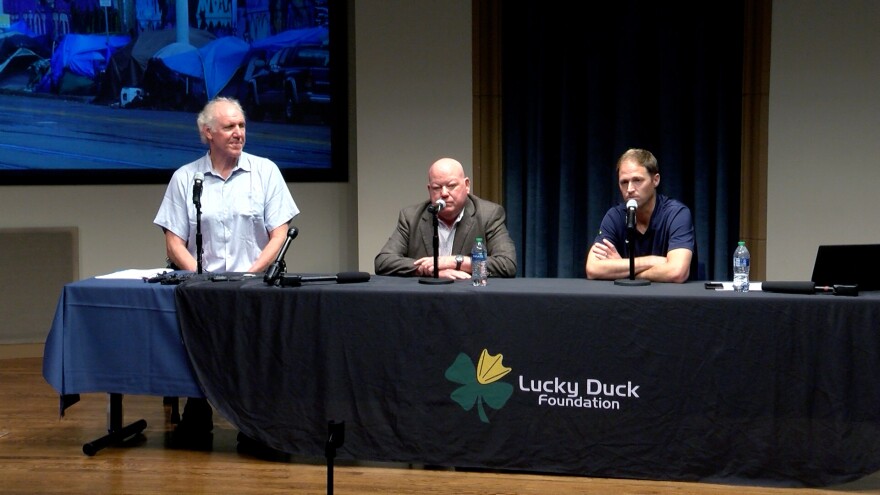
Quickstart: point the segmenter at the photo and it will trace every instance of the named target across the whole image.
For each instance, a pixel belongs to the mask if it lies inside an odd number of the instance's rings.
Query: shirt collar
[[[231,177],[240,171],[245,171],[250,172],[252,168],[251,162],[247,157],[246,153],[243,152],[239,157],[236,167],[231,172],[229,177]],[[205,175],[209,174],[220,177],[213,169],[210,155],[210,151],[206,152],[204,161],[201,166],[201,170]]]

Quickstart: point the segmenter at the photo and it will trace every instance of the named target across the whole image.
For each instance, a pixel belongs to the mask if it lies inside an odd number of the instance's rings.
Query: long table
[[[827,486],[856,479],[880,469],[880,333],[880,293],[863,293],[857,297],[711,291],[696,283],[631,287],[577,279],[492,279],[487,287],[476,288],[465,282],[443,285],[420,284],[414,279],[375,276],[363,284],[314,283],[296,287],[269,287],[260,280],[217,282],[194,278],[168,293],[169,288],[136,283],[131,288],[165,302],[170,293],[176,303],[162,309],[177,313],[179,325],[119,326],[116,333],[161,333],[162,353],[147,349],[144,361],[173,356],[177,378],[160,387],[110,355],[144,353],[145,335],[105,342],[109,327],[91,337],[91,324],[54,325],[47,345],[45,377],[59,392],[102,391],[164,395],[196,395],[200,389],[222,415],[245,434],[281,451],[318,458],[325,453],[329,422],[345,422],[344,443],[337,452],[340,458],[613,477],[797,486]],[[87,356],[110,356],[86,367],[77,352],[49,352],[72,339]],[[86,281],[70,284],[88,292],[101,282]],[[80,309],[58,305],[63,314]]]

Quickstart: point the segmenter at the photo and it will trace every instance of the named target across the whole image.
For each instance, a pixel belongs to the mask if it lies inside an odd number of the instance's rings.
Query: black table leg
[[[145,420],[141,419],[125,426],[122,425],[123,419],[122,394],[114,393],[109,393],[108,428],[108,434],[83,445],[83,452],[89,456],[93,456],[102,449],[108,446],[120,443],[126,439],[140,433],[146,428],[147,424]]]

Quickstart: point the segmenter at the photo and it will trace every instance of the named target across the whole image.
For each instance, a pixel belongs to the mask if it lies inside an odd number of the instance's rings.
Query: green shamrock
[[[497,410],[504,406],[512,394],[514,388],[511,384],[497,381],[512,370],[502,365],[503,356],[499,354],[495,356],[489,355],[487,349],[483,349],[476,369],[470,358],[464,353],[460,353],[454,362],[445,372],[445,376],[448,380],[463,385],[452,392],[451,397],[455,402],[459,403],[464,410],[470,411],[476,403],[481,422],[489,423],[483,404],[484,402],[489,406]]]

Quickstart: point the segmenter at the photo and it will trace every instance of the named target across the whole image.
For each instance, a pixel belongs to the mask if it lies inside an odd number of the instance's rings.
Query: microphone
[[[435,203],[428,207],[429,210],[434,214],[435,214],[439,213],[442,209],[446,207],[446,202],[442,199],[438,199]]]
[[[204,174],[201,172],[196,172],[194,176],[193,193],[193,203],[196,205],[200,205],[200,200],[202,192],[203,186]]]
[[[762,284],[762,291],[795,294],[814,294],[816,290],[815,282],[809,281],[764,281]]]
[[[847,285],[817,286],[813,281],[764,281],[761,285],[761,290],[767,292],[772,292],[794,294],[834,293],[834,295],[853,296],[858,296],[858,285]]]
[[[291,226],[288,231],[286,240],[278,254],[275,261],[268,268],[264,276],[264,282],[270,285],[275,285],[279,277],[285,269],[284,257],[293,239],[297,238],[298,232],[298,228]]]
[[[630,199],[626,205],[627,212],[626,229],[634,229],[636,224],[636,211],[638,204],[635,199]]]
[[[365,272],[341,272],[334,275],[319,275],[313,276],[291,275],[284,275],[281,277],[280,284],[283,288],[290,286],[295,287],[301,286],[303,283],[314,282],[319,282],[334,281],[338,284],[357,283],[365,282],[369,281],[371,277],[369,273]]]

